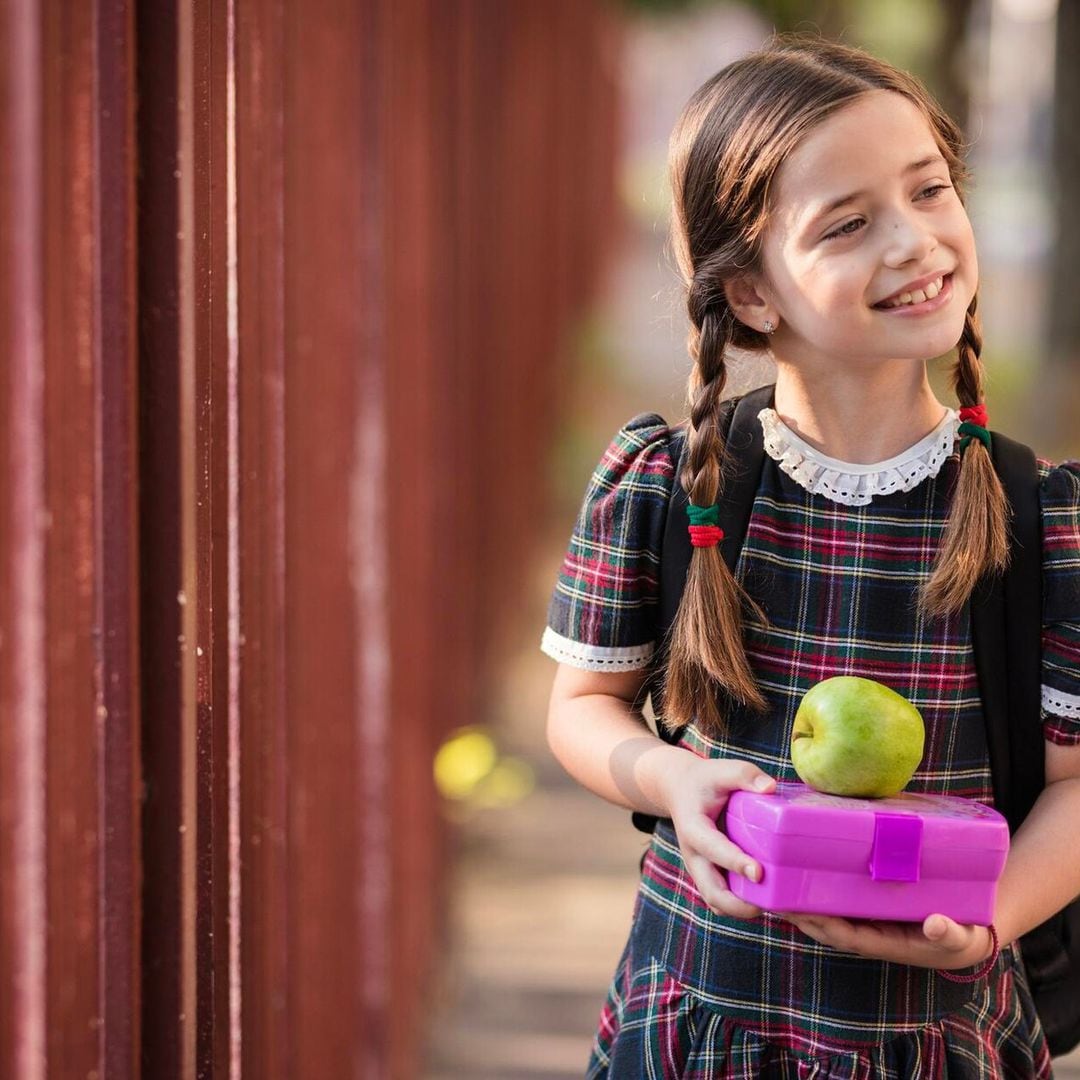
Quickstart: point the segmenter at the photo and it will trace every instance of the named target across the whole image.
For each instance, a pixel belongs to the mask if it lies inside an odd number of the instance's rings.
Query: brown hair
[[[788,34],[755,53],[729,64],[696,91],[682,112],[671,138],[669,164],[673,194],[672,245],[686,288],[691,329],[687,346],[694,363],[689,381],[687,442],[679,481],[694,506],[717,503],[723,486],[723,441],[716,421],[724,396],[727,346],[758,352],[767,348],[767,336],[737,320],[727,301],[723,284],[738,274],[762,269],[762,240],[768,217],[770,187],[782,162],[812,127],[868,91],[885,88],[906,96],[926,116],[962,202],[968,177],[962,132],[914,77],[854,47]],[[759,710],[766,705],[745,653],[741,632],[750,603],[715,547],[694,548],[683,596],[671,633],[664,687],[664,723],[675,729],[694,719],[705,732],[719,733],[725,727],[716,689]],[[927,615],[941,615],[962,609],[981,574],[1002,569],[1007,561],[1007,501],[986,448],[976,438],[965,449],[938,558],[918,600]],[[961,407],[982,403],[981,336],[974,297],[968,309],[953,371],[953,383]]]

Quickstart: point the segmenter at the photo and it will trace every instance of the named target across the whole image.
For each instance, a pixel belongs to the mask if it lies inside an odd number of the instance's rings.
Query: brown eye
[[[833,232],[826,235],[824,239],[832,239],[837,237],[853,235],[857,230],[848,227],[854,226],[858,226],[864,223],[862,219],[852,219]]]

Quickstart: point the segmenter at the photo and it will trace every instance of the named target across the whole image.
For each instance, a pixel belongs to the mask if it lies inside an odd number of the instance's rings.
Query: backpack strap
[[[1037,464],[1033,452],[1027,447],[995,432],[992,437],[992,458],[1012,509],[1010,564],[1006,573],[982,580],[973,595],[971,605],[973,645],[987,735],[996,802],[1014,833],[1026,816],[1045,784],[1044,751],[1041,724],[1041,516]]]
[[[725,444],[724,467],[725,481],[719,504],[719,524],[725,534],[720,546],[722,556],[733,573],[744,541],[765,458],[762,428],[757,416],[761,409],[772,404],[774,385],[769,385],[722,404],[718,422]],[[686,512],[688,497],[679,480],[684,464],[686,429],[682,426],[673,436],[674,478],[667,512],[660,565],[660,583],[655,651],[641,696],[651,696],[654,714],[660,717],[663,713],[662,684],[669,648],[669,637],[681,600],[692,553]],[[644,832],[653,832],[658,818],[635,811],[631,816],[635,827]],[[676,743],[680,735],[659,724],[657,733],[668,743]]]
[[[1004,576],[985,584],[972,600],[973,638],[989,746],[996,802],[1015,833],[1045,786],[1045,754],[1041,718],[1041,631],[1042,627],[1041,518],[1037,464],[1030,449],[995,433],[992,438],[992,457],[1013,511],[1010,567]],[[1051,1051],[1055,1056],[1071,1050],[1080,1040],[1080,903],[1074,901],[1019,939],[1028,981]]]

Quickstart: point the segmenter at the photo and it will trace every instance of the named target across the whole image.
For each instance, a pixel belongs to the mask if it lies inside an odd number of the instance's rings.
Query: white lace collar
[[[936,476],[944,462],[952,452],[959,420],[959,414],[951,408],[932,432],[900,454],[881,462],[870,464],[853,464],[829,457],[806,442],[784,423],[773,408],[765,408],[758,413],[763,429],[765,450],[784,472],[809,492],[823,495],[835,502],[851,506],[868,505],[874,496],[911,490],[925,479]]]

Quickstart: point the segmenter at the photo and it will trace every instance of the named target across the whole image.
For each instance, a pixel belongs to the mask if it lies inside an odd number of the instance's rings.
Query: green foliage
[[[758,10],[762,15],[778,31],[801,30],[810,31],[827,29],[822,20],[829,23],[837,16],[839,10],[849,6],[844,0],[831,0],[831,2],[816,2],[805,0],[756,0],[748,5]]]
[[[865,6],[873,8],[877,5],[867,0],[862,5],[854,0],[743,0],[743,6],[757,10],[778,31],[821,28],[822,18],[831,23],[837,14],[852,6]],[[619,0],[621,6],[632,11],[661,15],[689,9],[716,6],[725,0]]]
[[[933,54],[934,45],[944,30],[944,18],[940,0],[874,0],[870,2],[852,2],[847,3],[851,41],[896,65],[915,74],[933,86],[936,73],[928,63]]]
[[[920,78],[948,109],[963,111],[964,106],[942,65],[939,49],[957,12],[966,8],[967,0],[742,0],[742,6],[755,11],[777,32],[804,32],[864,48]],[[659,18],[675,17],[684,12],[733,5],[734,0],[616,0],[628,12]]]
[[[944,23],[943,0],[743,0],[743,5],[756,11],[779,32],[798,31],[817,32],[862,46],[890,61],[924,76],[932,73],[925,71],[927,53],[940,34]],[[716,6],[723,0],[618,0],[625,9],[646,14],[665,15],[696,8]]]

